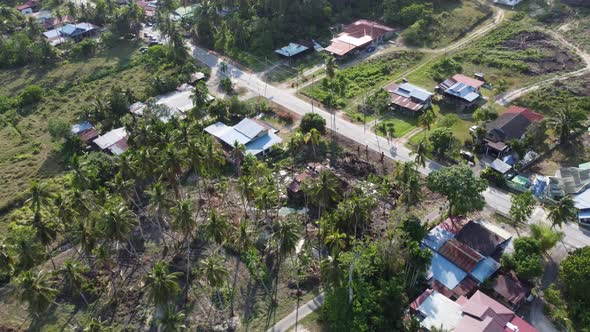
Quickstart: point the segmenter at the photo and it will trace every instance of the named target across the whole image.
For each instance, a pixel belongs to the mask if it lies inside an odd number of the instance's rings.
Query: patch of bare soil
[[[558,88],[567,90],[576,96],[581,97],[585,97],[590,96],[590,74],[585,75],[566,80],[567,81],[556,81],[554,85]]]
[[[536,31],[523,31],[516,34],[511,38],[503,43],[502,46],[517,51],[523,51],[538,50],[543,53],[539,55],[530,56],[527,60],[529,67],[526,74],[531,75],[541,75],[561,71],[573,71],[580,65],[580,59],[565,48],[558,44],[548,35],[542,32]]]

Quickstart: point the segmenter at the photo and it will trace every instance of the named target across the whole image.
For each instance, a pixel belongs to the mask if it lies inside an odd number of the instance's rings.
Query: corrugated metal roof
[[[435,291],[433,291],[418,307],[418,311],[426,318],[419,323],[425,328],[428,329],[435,327],[439,328],[441,327],[448,330],[453,330],[460,320],[461,318],[461,306],[443,295]]]
[[[439,253],[459,267],[465,271],[470,272],[477,266],[479,261],[484,258],[477,252],[468,246],[456,240],[452,239],[446,242],[439,250]]]
[[[257,155],[269,149],[273,146],[282,142],[281,138],[275,134],[271,132],[267,132],[267,134],[262,136],[247,144],[246,145],[246,153],[248,154]]]
[[[502,174],[504,174],[511,170],[512,168],[513,167],[499,159],[495,159],[492,163],[489,164],[490,167],[495,170]]]
[[[455,238],[455,234],[452,233],[440,226],[438,226],[429,231],[429,232],[425,237],[422,242],[423,244],[432,249],[438,251],[440,247],[442,247],[445,242],[451,239]]]
[[[288,43],[290,44],[286,46],[276,50],[274,52],[284,56],[289,57],[296,55],[309,49],[308,47],[295,43]]]
[[[429,274],[431,274],[434,279],[438,281],[446,287],[450,289],[454,289],[467,275],[467,272],[464,271],[447,259],[438,253],[437,252],[433,252],[431,263],[429,270]]]
[[[105,149],[109,147],[122,139],[127,137],[127,133],[125,128],[121,126],[121,128],[114,129],[99,137],[93,141],[97,146],[102,149]]]
[[[487,257],[482,260],[478,262],[474,269],[471,271],[471,275],[480,282],[484,282],[486,280],[492,275],[500,268],[500,264],[490,257]]]
[[[247,118],[245,118],[233,127],[234,129],[235,130],[239,132],[246,137],[250,139],[252,139],[260,134],[264,129],[262,126],[255,121],[251,119]],[[245,144],[247,143],[243,143],[241,144]]]

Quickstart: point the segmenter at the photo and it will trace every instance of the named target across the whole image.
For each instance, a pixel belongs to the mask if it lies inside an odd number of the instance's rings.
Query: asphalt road
[[[288,330],[295,325],[295,320],[300,321],[308,315],[321,307],[323,303],[324,299],[324,293],[321,293],[313,299],[299,307],[298,313],[295,311],[292,312],[277,323],[271,328],[266,331],[268,332],[284,332]]]

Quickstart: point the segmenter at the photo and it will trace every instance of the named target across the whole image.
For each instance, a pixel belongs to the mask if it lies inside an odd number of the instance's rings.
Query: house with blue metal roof
[[[64,43],[70,40],[78,42],[85,38],[95,36],[98,32],[98,27],[90,23],[82,22],[81,23],[71,24],[67,24],[63,26],[48,31],[43,34],[50,44],[56,46]]]
[[[402,84],[393,83],[385,87],[385,89],[389,94],[391,98],[390,106],[393,110],[398,111],[411,116],[419,116],[425,110],[431,107],[433,93],[407,82],[400,83]]]
[[[437,91],[443,95],[445,101],[450,102],[464,109],[472,108],[482,97],[480,90],[481,86],[485,84],[483,81],[460,74],[456,74],[441,83],[436,87]]]
[[[228,126],[222,122],[218,122],[205,128],[206,132],[216,137],[222,144],[225,148],[230,149],[237,143],[245,146],[245,153],[256,156],[263,155],[271,151],[274,146],[281,143],[282,139],[276,134],[278,131],[267,124],[257,119],[245,118],[237,124],[233,126]]]

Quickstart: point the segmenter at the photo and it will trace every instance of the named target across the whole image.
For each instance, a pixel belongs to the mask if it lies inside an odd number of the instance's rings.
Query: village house
[[[83,23],[69,24],[47,31],[43,34],[50,44],[56,46],[64,43],[71,40],[72,41],[78,42],[85,38],[94,36],[98,34],[98,27],[90,23],[82,22]]]
[[[521,281],[517,277],[513,272],[498,275],[498,277],[492,282],[491,287],[493,293],[493,297],[501,303],[512,310],[516,310],[524,303],[531,293],[531,288],[526,285]]]
[[[71,134],[76,136],[81,140],[84,142],[88,142],[93,140],[99,136],[98,132],[92,124],[87,121],[84,121],[77,124],[74,124],[71,128]]]
[[[144,11],[144,15],[147,20],[151,20],[155,19],[156,15],[157,7],[157,1],[150,1],[138,0],[137,3],[143,10]]]
[[[128,149],[128,145],[127,141],[128,137],[128,133],[124,127],[120,127],[112,130],[104,134],[93,140],[93,142],[101,151],[108,152],[114,155],[121,155]]]
[[[478,285],[490,278],[500,268],[499,259],[511,236],[507,233],[489,223],[482,221],[474,221],[461,217],[456,217],[447,220],[431,230],[422,241],[422,247],[431,251],[432,255],[431,265],[428,271],[426,278],[431,288],[452,299],[456,299],[462,296],[468,296],[476,290]]]
[[[443,95],[445,101],[452,103],[461,108],[461,110],[466,110],[470,109],[476,105],[482,97],[481,95],[480,88],[485,82],[478,79],[469,77],[461,74],[456,74],[436,86],[436,90]]]
[[[332,39],[331,44],[324,50],[336,57],[343,57],[347,55],[352,54],[369,46],[378,44],[391,37],[394,35],[395,30],[391,28],[372,21],[364,20],[359,20],[344,27],[342,31],[336,37]]]
[[[418,116],[421,114],[427,109],[431,107],[433,93],[431,93],[421,88],[406,82],[400,83],[402,84],[393,83],[385,87],[385,89],[389,94],[391,98],[391,102],[390,107],[394,110],[409,116]]]
[[[536,123],[542,120],[544,116],[538,113],[534,112],[527,108],[515,106],[510,106],[506,111],[497,118],[485,125],[486,135],[484,141],[486,149],[486,154],[494,155],[500,158],[509,153],[510,149],[507,144],[510,140],[517,139],[523,139],[528,130]]]
[[[286,58],[290,60],[294,58],[299,57],[308,53],[312,48],[312,44],[303,42],[296,43],[289,43],[288,45],[273,51],[282,57]]]
[[[225,149],[232,149],[236,143],[244,145],[246,154],[250,154],[254,156],[262,156],[272,151],[274,146],[281,143],[282,139],[276,134],[279,131],[262,121],[257,119],[245,118],[234,126],[228,126],[222,122],[218,122],[207,127],[205,131],[218,139],[222,144]]]
[[[28,0],[27,2],[21,5],[18,5],[16,8],[21,14],[26,15],[31,14],[39,9],[39,4],[37,1],[33,0]]]
[[[428,289],[409,305],[411,312],[415,314],[419,320],[422,328],[428,331],[434,328],[442,328],[449,331],[456,332],[537,332],[539,331],[517,315],[511,310],[480,291],[476,291],[471,297],[462,296],[454,301],[448,298],[434,290]]]

